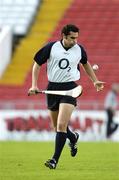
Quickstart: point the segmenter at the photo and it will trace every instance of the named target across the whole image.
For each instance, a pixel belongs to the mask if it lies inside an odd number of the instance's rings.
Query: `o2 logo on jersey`
[[[67,69],[68,73],[71,69],[71,67],[69,65],[69,60],[64,58],[60,60],[58,66],[59,64],[60,69],[66,69],[67,67],[68,71]]]

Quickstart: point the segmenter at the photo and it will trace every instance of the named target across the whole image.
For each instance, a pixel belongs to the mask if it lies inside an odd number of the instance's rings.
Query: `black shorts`
[[[54,95],[49,95],[48,93],[47,98],[47,105],[49,110],[55,111],[59,109],[60,102],[61,103],[66,103],[71,104],[75,106],[77,105],[76,98],[74,98],[70,96]],[[77,85],[75,82],[73,82],[59,83],[49,82],[47,89],[48,90],[69,90],[74,88],[78,86]]]

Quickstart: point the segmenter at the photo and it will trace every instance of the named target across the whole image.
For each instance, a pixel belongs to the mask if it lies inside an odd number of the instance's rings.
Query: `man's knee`
[[[57,125],[57,131],[62,131],[66,132],[67,126],[67,124],[63,122],[59,123]]]

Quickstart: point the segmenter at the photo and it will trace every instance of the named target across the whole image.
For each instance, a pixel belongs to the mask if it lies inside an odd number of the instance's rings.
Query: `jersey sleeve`
[[[81,45],[79,45],[81,49],[81,57],[82,55],[80,62],[80,63],[85,64],[86,64],[88,60],[86,51],[85,50]]]
[[[47,62],[48,57],[49,58],[51,50],[52,47],[55,42],[51,42],[49,43],[42,48],[35,54],[34,58],[35,62],[39,65],[41,65]]]

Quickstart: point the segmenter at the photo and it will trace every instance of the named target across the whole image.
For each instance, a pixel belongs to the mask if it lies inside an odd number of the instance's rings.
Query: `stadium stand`
[[[83,109],[99,109],[103,108],[103,100],[107,91],[111,84],[115,82],[119,82],[118,73],[119,63],[117,60],[119,56],[119,37],[118,32],[119,26],[118,22],[119,16],[118,5],[119,7],[119,1],[105,0],[98,1],[92,0],[82,0],[64,1],[66,0],[58,1],[54,1],[52,0],[49,4],[48,0],[43,1],[41,8],[38,11],[35,22],[30,32],[29,36],[23,39],[14,54],[12,62],[3,77],[0,81],[0,99],[8,102],[6,108],[12,107],[12,105],[16,104],[15,108],[38,108],[40,107],[45,108],[44,100],[45,102],[44,96],[40,96],[40,103],[37,97],[32,97],[28,98],[26,94],[29,87],[30,87],[31,73],[30,69],[32,64],[32,60],[33,56],[36,51],[40,47],[49,40],[57,40],[60,34],[60,30],[64,24],[69,23],[74,23],[80,26],[80,34],[79,41],[86,48],[90,62],[99,65],[99,70],[100,71],[96,72],[98,76],[101,80],[106,82],[105,90],[99,93],[95,92],[95,90],[91,84],[89,79],[85,75],[81,68],[82,77],[80,81],[84,88],[84,92],[79,102],[79,107]],[[39,82],[41,88],[45,88],[47,80],[45,77],[45,65],[41,73],[44,77],[40,77]],[[1,108],[3,107],[1,104]]]
[[[21,0],[0,0],[0,26],[4,26],[6,25],[10,26],[13,30],[14,34],[23,36],[27,33],[30,26],[32,22],[37,11],[37,10],[40,0],[25,0],[27,1]]]
[[[26,103],[26,99],[28,99],[35,101],[36,107],[38,103],[39,104],[36,100],[38,98],[32,97],[34,98],[28,98],[27,95],[27,91],[30,86],[30,79],[28,74],[31,69],[34,54],[42,45],[48,41],[48,39],[51,35],[57,24],[57,23],[62,16],[64,12],[69,4],[70,0],[57,0],[54,4],[54,0],[50,0],[50,5],[48,0],[45,0],[40,7],[37,13],[37,16],[35,21],[29,33],[26,37],[27,38],[23,38],[20,44],[17,48],[13,55],[13,57],[11,63],[8,67],[6,72],[4,74],[0,81],[1,86],[0,89],[1,99],[4,99],[4,108],[14,107],[14,103],[19,108],[23,108],[29,105],[28,100]],[[45,78],[40,77],[40,87],[45,87],[46,78]],[[46,73],[44,68],[41,73],[42,74]],[[32,103],[30,103],[30,107],[33,107]],[[41,102],[42,105],[44,100],[44,98]],[[50,13],[45,13],[48,11]],[[3,107],[3,102],[1,106]],[[7,103],[5,101],[6,99]]]

